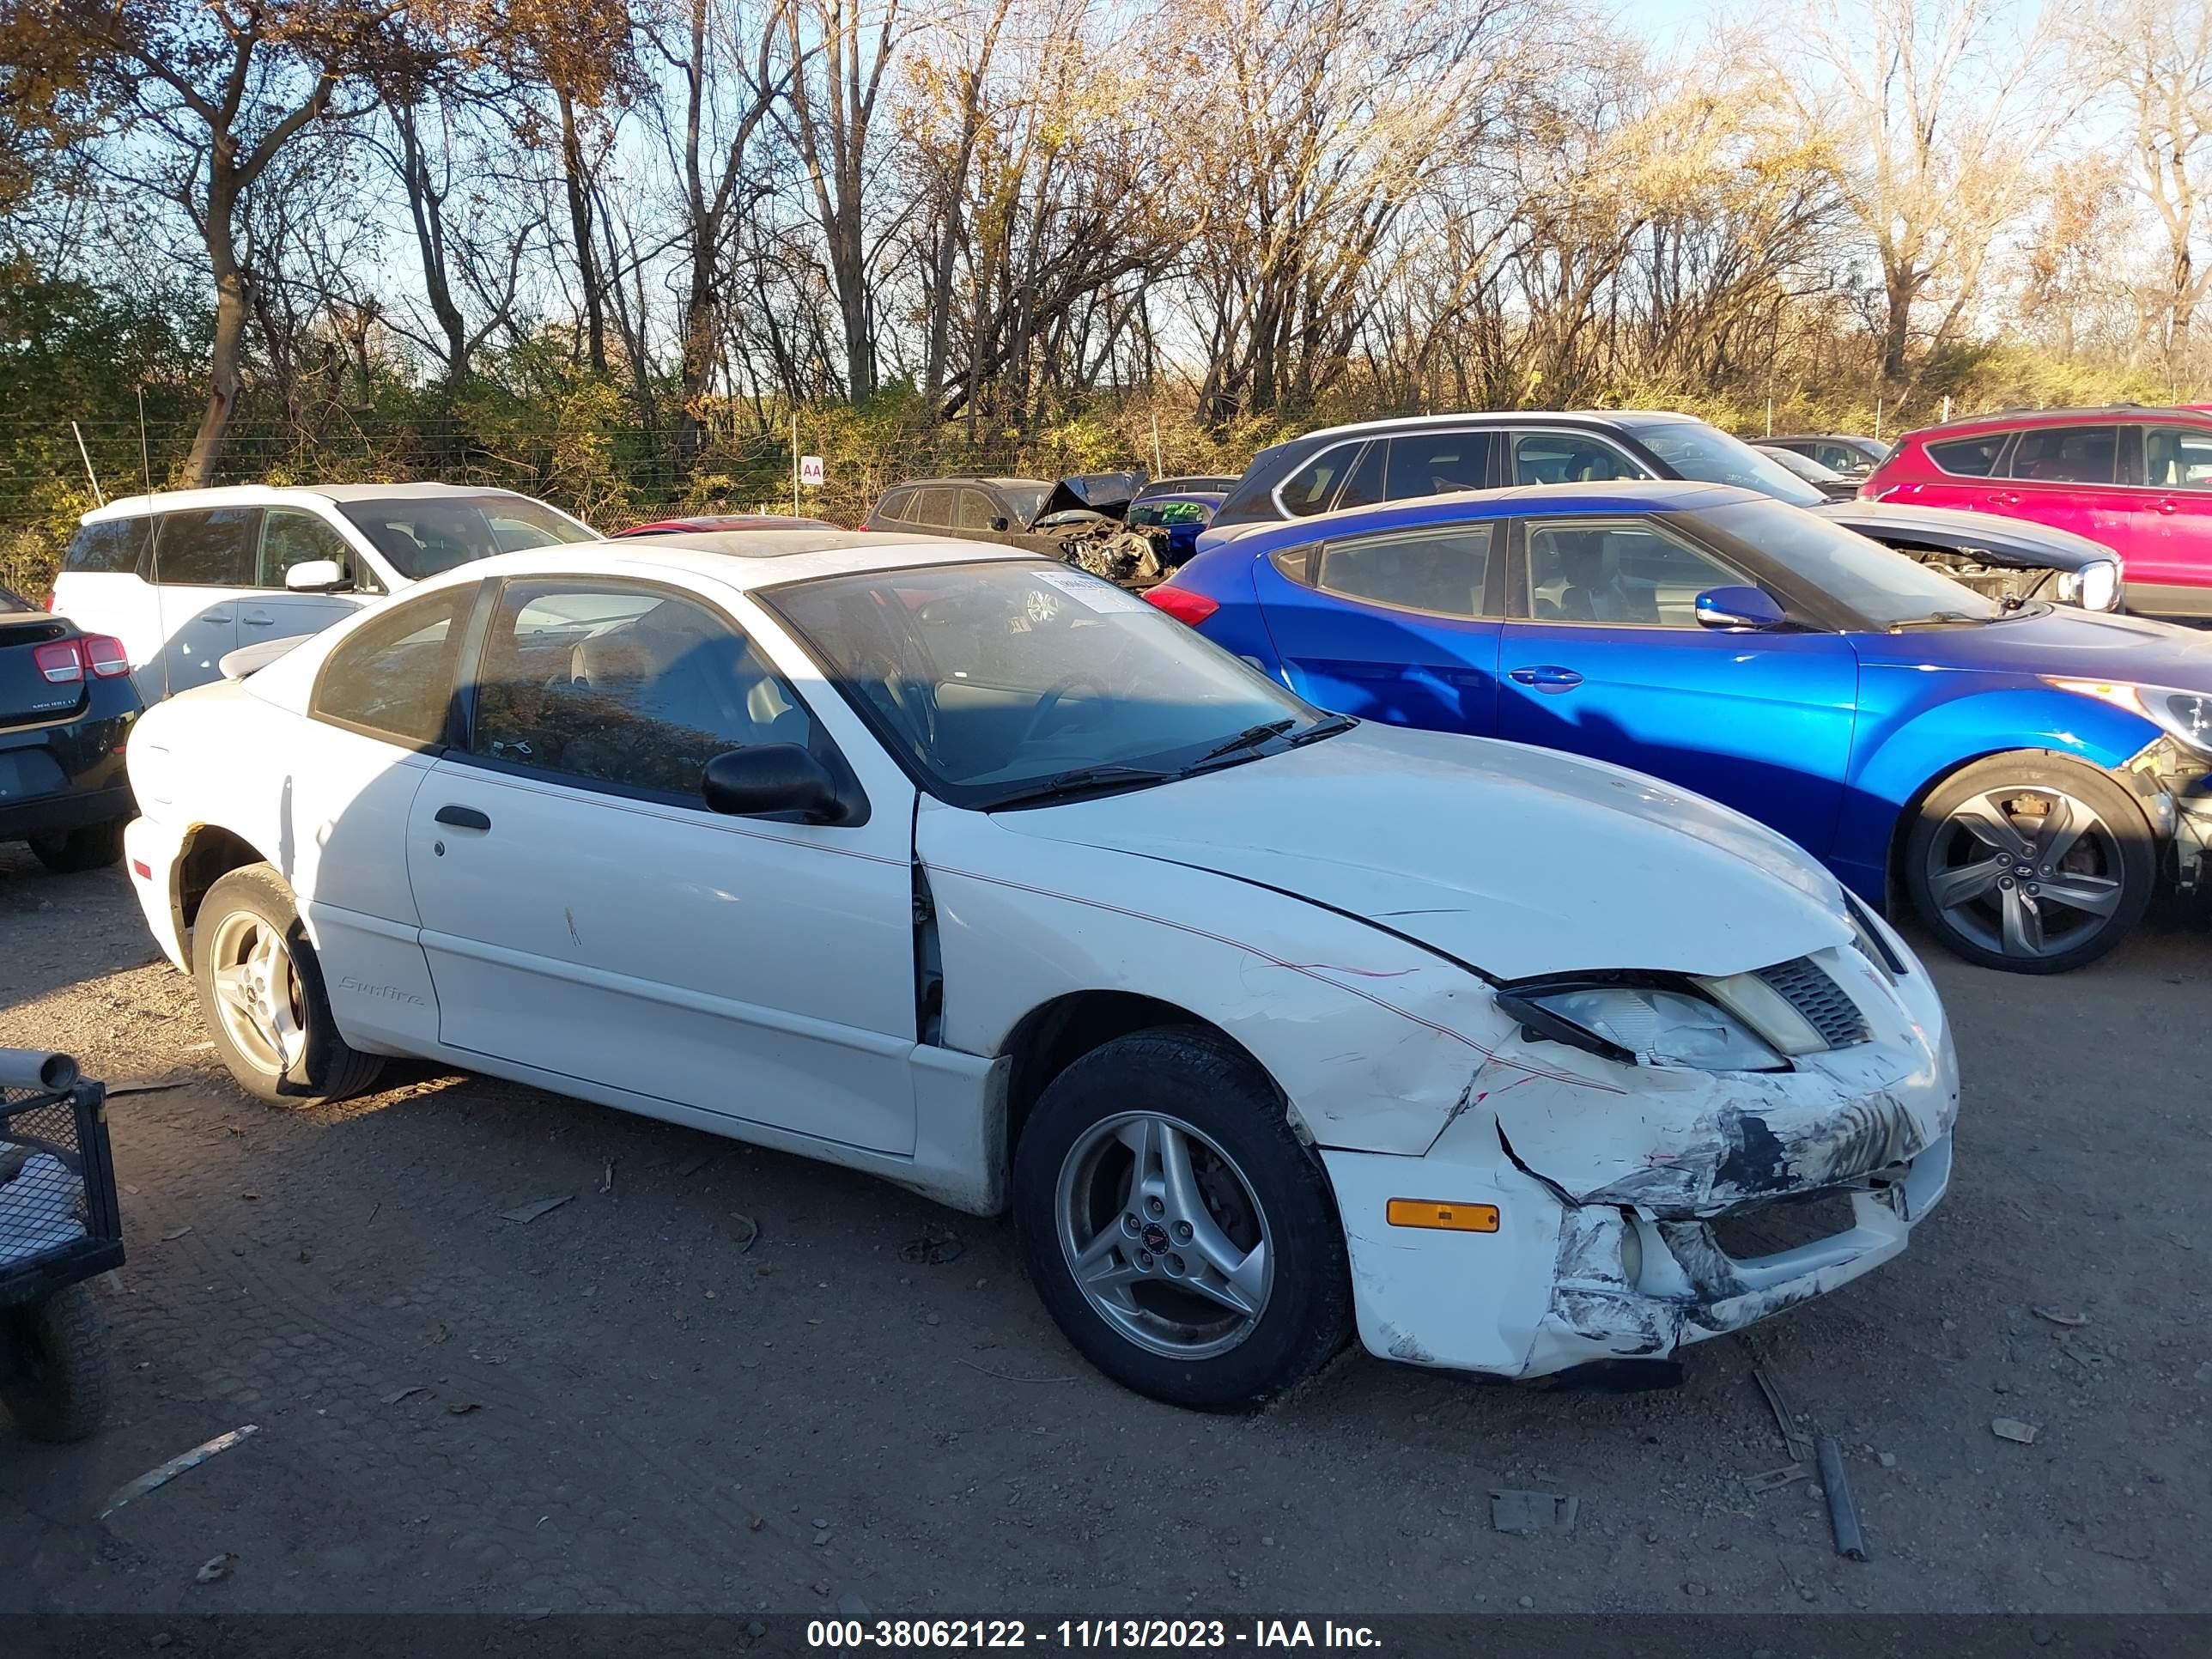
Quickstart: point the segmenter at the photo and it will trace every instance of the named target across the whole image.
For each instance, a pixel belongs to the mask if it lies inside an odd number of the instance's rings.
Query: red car
[[[2155,407],[2124,405],[2090,410],[2019,411],[1960,420],[1909,434],[1864,482],[1862,498],[1972,509],[2035,521],[2088,537],[2113,549],[2122,559],[2126,609],[2155,617],[2212,618],[2212,412],[2202,406]]]
[[[842,528],[817,518],[774,514],[731,514],[680,518],[643,523],[615,533],[614,538],[681,533],[698,533],[752,530],[836,529]]]

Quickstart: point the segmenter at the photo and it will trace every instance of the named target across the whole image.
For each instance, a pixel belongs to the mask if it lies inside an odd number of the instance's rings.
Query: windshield
[[[1922,621],[1985,622],[2006,614],[2004,607],[1905,556],[1820,517],[1771,501],[1741,501],[1686,515],[1766,555],[1878,628]]]
[[[392,497],[339,501],[337,507],[404,579],[417,580],[495,554],[598,539],[595,533],[545,505],[521,495],[489,494],[480,496]]]
[[[1817,460],[1793,451],[1772,447],[1758,451],[1796,476],[1814,484],[1838,482],[1844,475]]]
[[[1816,506],[1826,499],[1820,490],[1796,477],[1778,463],[1745,443],[1701,422],[1680,420],[1646,421],[1623,416],[1619,422],[1681,478],[1747,488],[1797,506]]]
[[[1170,779],[1198,764],[1230,763],[1340,725],[1183,625],[1111,583],[1060,564],[1026,560],[881,571],[802,582],[757,595],[805,640],[840,691],[931,793],[957,805],[990,808],[1080,770],[1113,769],[1098,784],[1125,788]]]

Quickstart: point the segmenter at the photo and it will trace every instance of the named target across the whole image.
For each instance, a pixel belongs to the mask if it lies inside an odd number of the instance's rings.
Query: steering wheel
[[[1095,675],[1086,671],[1079,671],[1063,678],[1043,693],[1036,707],[1016,745],[1018,749],[1042,734],[1048,717],[1054,713],[1067,693],[1079,688],[1089,688],[1104,696],[1108,689]]]

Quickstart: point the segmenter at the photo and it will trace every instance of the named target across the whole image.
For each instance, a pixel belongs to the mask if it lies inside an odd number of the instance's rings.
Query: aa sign
[[[816,455],[805,455],[799,459],[799,483],[805,487],[821,487],[824,482],[824,466],[823,458]]]

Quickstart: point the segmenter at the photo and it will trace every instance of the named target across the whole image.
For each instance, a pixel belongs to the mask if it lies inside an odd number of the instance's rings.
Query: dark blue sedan
[[[1163,561],[1171,569],[1188,561],[1196,550],[1198,538],[1238,479],[1222,477],[1179,477],[1156,480],[1146,485],[1131,501],[1125,521],[1132,526],[1158,526],[1167,532],[1168,548]]]
[[[2022,972],[2061,972],[2101,956],[2139,920],[2162,880],[2195,890],[2212,843],[2212,637],[2142,619],[1988,597],[1801,509],[1730,486],[1638,480],[1442,496],[1245,528],[1204,551],[1147,597],[1322,707],[1380,720],[1560,748],[1656,775],[1735,807],[1809,848],[1865,900],[1881,905],[1899,887],[1943,942],[1970,960]]]

